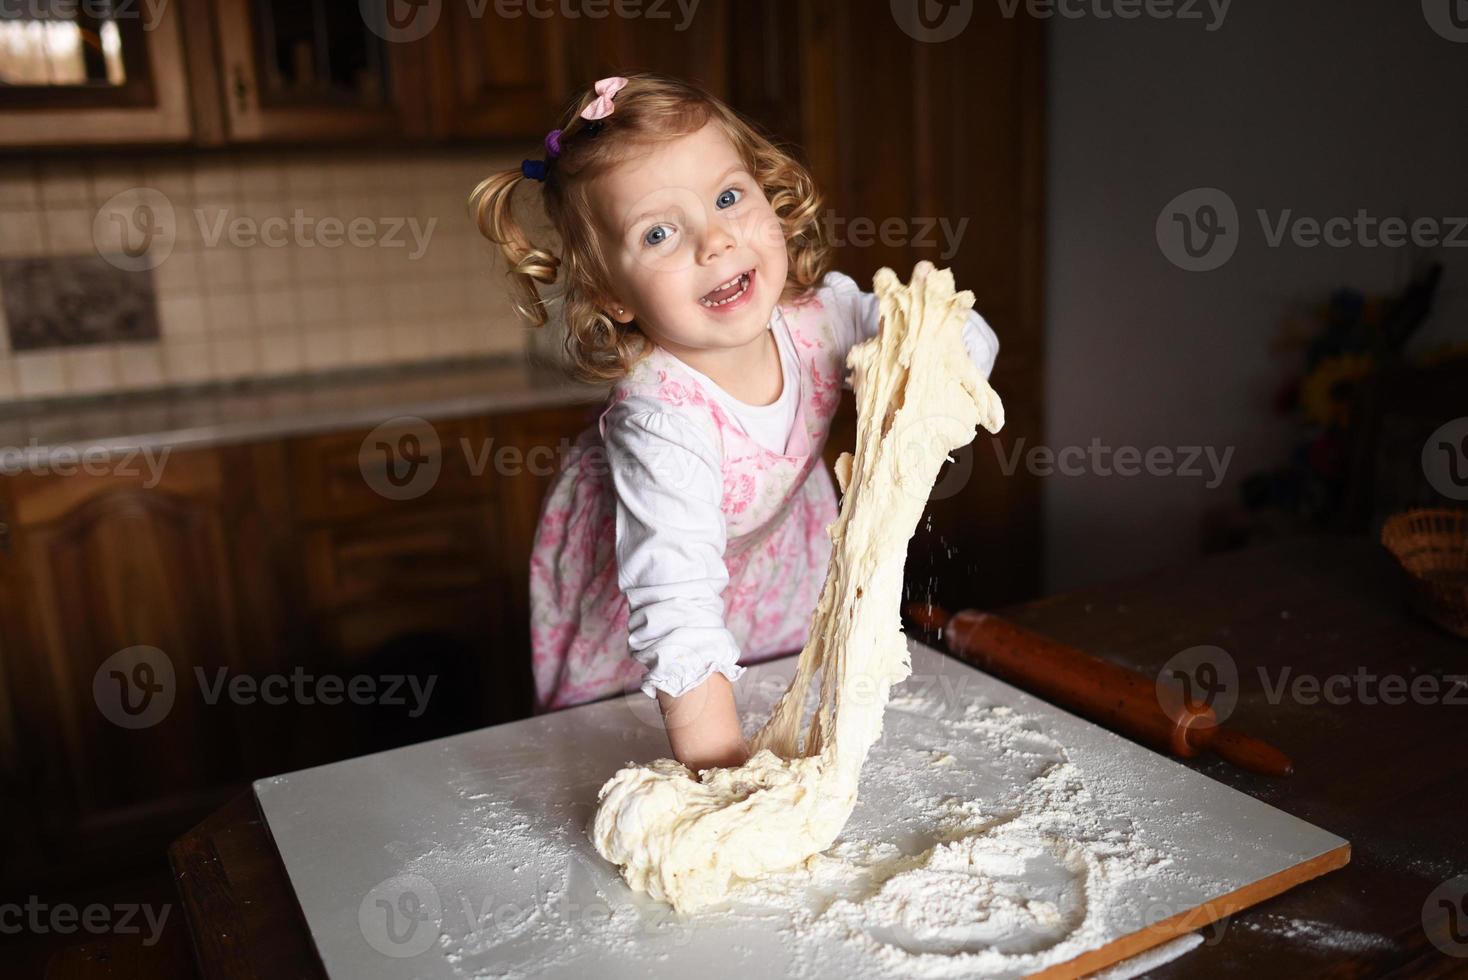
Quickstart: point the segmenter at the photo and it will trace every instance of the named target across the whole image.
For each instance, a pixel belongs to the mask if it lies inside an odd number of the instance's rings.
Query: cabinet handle
[[[237,64],[234,69],[234,88],[238,112],[242,114],[249,110],[249,86],[246,80],[245,73],[242,65]]]

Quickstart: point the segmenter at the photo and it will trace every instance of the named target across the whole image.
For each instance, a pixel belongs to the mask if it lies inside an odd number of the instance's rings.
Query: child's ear
[[[608,316],[618,323],[626,324],[631,322],[634,318],[634,314],[632,310],[626,308],[623,304],[613,300],[608,300],[603,304],[603,308]]]

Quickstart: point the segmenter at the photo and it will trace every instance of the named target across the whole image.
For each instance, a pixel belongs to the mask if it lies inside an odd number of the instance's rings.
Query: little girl
[[[551,315],[539,286],[557,283],[569,358],[579,378],[614,384],[597,424],[582,432],[543,502],[530,564],[531,632],[537,714],[639,688],[660,703],[673,754],[693,770],[746,761],[731,685],[749,664],[803,647],[832,549],[825,530],[838,514],[835,491],[821,453],[845,377],[846,353],[879,330],[877,298],[828,266],[819,195],[808,172],[720,101],[684,82],[651,73],[601,79],[545,139],[545,157],[484,179],[470,198],[480,229],[504,253],[519,312],[538,327]],[[532,243],[512,214],[511,195],[526,180],[539,190],[559,241],[558,254]],[[986,378],[997,354],[998,339],[976,312],[964,329],[965,348]]]

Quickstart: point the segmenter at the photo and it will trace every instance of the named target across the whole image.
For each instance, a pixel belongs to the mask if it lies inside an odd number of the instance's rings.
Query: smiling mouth
[[[748,270],[712,290],[699,299],[700,303],[707,308],[716,308],[733,302],[743,297],[749,288],[754,274],[754,270]]]

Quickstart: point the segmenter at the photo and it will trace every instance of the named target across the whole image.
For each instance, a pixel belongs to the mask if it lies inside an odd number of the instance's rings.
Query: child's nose
[[[703,251],[707,260],[716,259],[732,249],[737,241],[728,228],[717,222],[712,222],[706,228],[703,245]]]

